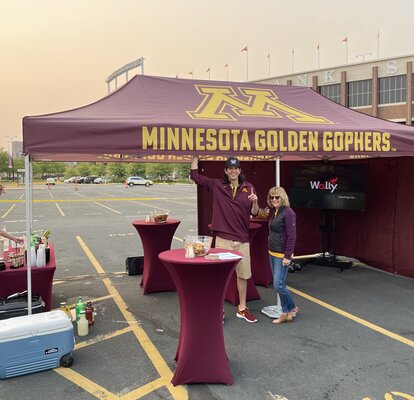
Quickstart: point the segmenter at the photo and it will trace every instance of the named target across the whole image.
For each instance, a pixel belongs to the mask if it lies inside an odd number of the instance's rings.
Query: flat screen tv
[[[291,207],[312,208],[342,210],[365,210],[365,188],[366,164],[314,164],[303,166],[293,166],[289,196]]]

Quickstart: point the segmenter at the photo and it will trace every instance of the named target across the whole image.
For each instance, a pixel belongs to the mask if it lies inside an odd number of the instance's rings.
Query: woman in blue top
[[[270,208],[269,234],[268,243],[270,263],[273,275],[273,281],[274,287],[278,292],[280,297],[282,309],[282,313],[279,318],[272,321],[273,323],[278,324],[293,320],[299,310],[286,286],[286,278],[293,253],[296,240],[296,215],[290,206],[289,200],[286,191],[281,187],[272,187],[269,191],[267,201]]]

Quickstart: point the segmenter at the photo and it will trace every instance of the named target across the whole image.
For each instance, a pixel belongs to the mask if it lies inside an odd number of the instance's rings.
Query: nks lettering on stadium
[[[337,189],[338,185],[338,179],[337,177],[327,181],[323,182],[319,181],[310,181],[310,183],[311,189],[318,190],[327,190],[331,192],[329,193],[332,193]]]

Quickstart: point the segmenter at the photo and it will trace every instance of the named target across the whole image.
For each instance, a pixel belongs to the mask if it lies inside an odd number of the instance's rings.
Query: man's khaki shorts
[[[235,269],[238,277],[244,279],[248,279],[252,276],[251,272],[249,243],[247,242],[243,243],[236,241],[224,239],[218,236],[216,236],[215,246],[226,249],[238,251],[243,254],[243,259],[238,263]]]

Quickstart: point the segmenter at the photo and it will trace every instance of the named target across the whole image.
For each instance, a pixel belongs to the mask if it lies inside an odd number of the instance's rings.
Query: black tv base
[[[342,271],[349,268],[353,265],[353,261],[342,261],[338,260],[335,256],[331,255],[332,256],[326,256],[318,257],[309,261],[309,263],[310,263],[314,265],[330,267],[338,268]]]
[[[342,271],[351,267],[353,263],[349,261],[341,261],[337,259],[336,254],[336,231],[335,210],[322,209],[321,212],[322,222],[319,227],[322,233],[322,256],[317,257],[308,263],[316,265],[330,267],[338,268]],[[330,246],[332,248],[332,252],[329,251]]]

